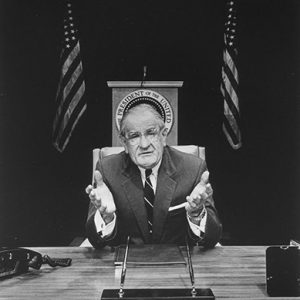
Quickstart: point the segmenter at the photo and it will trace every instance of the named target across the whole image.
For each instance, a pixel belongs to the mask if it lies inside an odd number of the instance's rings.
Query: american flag
[[[53,144],[58,151],[63,152],[69,141],[73,131],[80,118],[86,109],[87,106],[85,98],[85,82],[83,76],[83,71],[80,51],[80,47],[78,35],[78,31],[75,25],[74,20],[71,2],[66,2],[64,18],[64,37],[62,50],[60,59],[61,65],[61,71],[56,98],[57,109],[56,112],[53,125]]]
[[[226,3],[227,16],[225,24],[224,40],[223,59],[222,73],[221,92],[223,96],[224,104],[223,131],[228,141],[233,149],[239,149],[242,145],[240,125],[239,97],[238,92],[239,78],[236,63],[237,56],[236,39],[237,15],[234,1],[231,0]]]

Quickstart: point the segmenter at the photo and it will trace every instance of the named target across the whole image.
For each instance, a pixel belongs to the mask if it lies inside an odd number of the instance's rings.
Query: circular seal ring
[[[116,109],[115,116],[115,120],[118,131],[120,128],[120,122],[124,114],[130,109],[139,104],[150,104],[162,117],[168,132],[170,132],[174,121],[172,108],[168,100],[160,94],[155,91],[151,90],[141,89],[143,90],[137,90],[130,93],[125,96],[119,103]]]
[[[149,104],[160,114],[163,119],[164,123],[166,119],[166,115],[162,105],[157,101],[147,96],[143,96],[134,99],[130,102],[127,105],[124,110],[124,114],[128,112],[127,111],[136,106],[140,104]]]

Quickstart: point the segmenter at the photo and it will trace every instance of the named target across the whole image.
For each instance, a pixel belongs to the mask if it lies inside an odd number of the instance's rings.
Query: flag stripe
[[[238,149],[239,145],[239,141],[237,137],[233,131],[232,132],[232,127],[230,126],[228,121],[226,117],[224,115],[223,126],[223,131],[227,138],[230,144],[234,149]]]
[[[68,82],[73,81],[80,75],[80,72],[82,72],[82,66],[80,58],[80,56],[78,55],[70,66],[69,70],[66,71],[64,76],[62,70],[62,76],[60,80],[57,96],[57,99],[59,99],[62,101],[58,103],[58,108],[64,103],[65,99],[66,91],[69,91],[70,87],[71,87],[70,84],[68,86]],[[77,72],[74,71],[77,70]],[[71,78],[74,77],[73,79]]]
[[[81,62],[81,58],[79,54],[75,55],[73,54],[71,59],[71,57],[68,59],[67,60],[63,66],[64,70],[62,70],[62,73],[64,73],[62,82],[62,86],[65,86],[70,79],[74,76],[73,72],[78,68],[78,64],[82,66]],[[77,51],[81,51],[80,50],[79,44],[75,47],[77,47]],[[64,69],[66,68],[67,65],[68,67],[68,69]]]
[[[241,136],[240,135],[239,125],[240,123],[240,118],[239,114],[231,100],[226,97],[225,95],[224,99],[227,99],[225,103],[224,101],[224,107],[223,126],[223,130],[230,144],[234,149],[237,149],[241,146],[240,141]],[[231,105],[231,109],[229,109],[228,104]],[[227,93],[226,91],[225,94]]]
[[[79,119],[83,113],[86,109],[86,104],[84,100],[80,101],[74,110],[73,114],[72,114],[68,120],[68,121],[65,126],[60,128],[60,131],[58,136],[57,137],[57,144],[59,147],[65,144],[66,139],[67,140],[69,141],[68,137],[70,137],[75,126],[79,120]]]
[[[223,53],[224,57],[224,61],[226,61],[225,67],[228,67],[230,71],[230,73],[232,73],[234,77],[234,79],[233,81],[239,82],[238,74],[236,66],[235,58],[237,54],[237,51],[234,51],[227,47],[224,51]]]
[[[237,113],[239,113],[238,104],[238,97],[231,83],[225,73],[224,72],[223,80],[221,86],[221,91],[225,100],[228,102],[230,101],[234,105],[236,110],[237,110]],[[229,103],[228,105],[231,107],[231,106]]]
[[[235,137],[235,132],[233,132],[233,130],[227,117],[224,114],[223,119],[223,123],[224,121],[223,126],[224,126],[223,129],[224,130],[229,134],[230,138],[232,137],[232,140],[234,144],[237,144],[238,142],[238,140],[236,136]]]
[[[64,54],[68,53],[66,54],[70,55],[66,58],[61,66],[61,76],[60,80],[57,94],[56,99],[59,100],[63,100],[62,94],[67,83],[72,77],[75,70],[81,62],[81,59],[79,54],[75,55],[73,52],[75,51],[68,52],[70,51],[64,51]],[[78,43],[77,43],[73,50],[80,51],[80,48]]]
[[[234,119],[229,115],[224,115],[223,120],[223,131],[225,134],[230,144],[234,149],[238,149],[241,145],[240,138],[240,131],[236,129],[236,128],[232,126],[232,123],[234,123]]]
[[[62,138],[63,134],[63,133],[68,125],[70,126],[69,122],[75,119],[71,119],[72,115],[78,113],[78,109],[76,110],[78,104],[85,103],[84,101],[81,101],[84,93],[85,87],[84,82],[83,80],[81,86],[76,92],[66,108],[66,111],[60,115],[62,117],[59,124],[57,131],[57,135],[56,139],[58,139]]]
[[[231,99],[229,94],[226,89],[225,90],[223,86],[222,85],[221,89],[223,93],[224,100],[224,114],[227,115],[229,114],[234,116],[234,117],[238,123],[239,127],[240,125],[240,117],[239,112],[233,101]],[[223,85],[223,83],[221,84]]]
[[[222,72],[223,76],[223,80],[228,88],[230,87],[234,90],[230,94],[234,93],[236,95],[233,95],[233,99],[237,100],[238,98],[238,83],[235,79],[234,74],[233,74],[228,66],[229,65],[224,65],[223,68]]]
[[[237,136],[239,135],[239,127],[235,126],[233,126],[237,123],[239,123],[239,118],[236,119],[234,115],[229,111],[227,112],[229,113],[224,113],[224,117],[228,120],[229,124],[233,127],[231,128],[233,133]]]
[[[59,93],[59,97],[62,99],[57,108],[57,112],[55,122],[56,126],[60,123],[61,115],[64,111],[65,112],[69,105],[72,98],[73,98],[77,91],[79,86],[81,86],[81,85],[83,81],[83,77],[82,73],[76,72],[73,77],[70,77],[70,79],[66,85],[64,85],[64,86]]]
[[[69,123],[68,126],[72,128],[68,129],[70,128],[66,128],[65,132],[62,137],[61,140],[58,145],[62,152],[65,148],[70,139],[73,132],[73,130],[77,124],[82,115],[85,111],[87,107],[87,104],[82,102],[83,106],[78,114],[74,115],[76,118],[74,121]],[[79,108],[82,106],[78,106]]]
[[[63,123],[68,121],[67,117],[71,114],[78,101],[83,95],[85,91],[85,86],[83,76],[82,72],[76,81],[77,82],[71,81],[70,82],[69,88],[72,84],[71,90],[67,91],[67,86],[64,90],[63,95],[63,99],[64,99],[57,110],[57,112],[55,120],[56,127],[54,131],[54,136],[55,138],[58,134],[59,130],[63,125],[64,127]]]
[[[63,76],[65,76],[70,67],[77,57],[79,57],[80,49],[79,41],[77,41],[75,45],[71,51],[64,51],[67,55],[65,59],[63,54],[62,61],[64,62],[62,66],[62,72]]]
[[[238,133],[239,131],[231,124],[235,122],[233,115],[227,114],[228,115],[224,115],[223,120],[225,128],[228,133],[232,138],[232,140],[236,143],[238,143]]]

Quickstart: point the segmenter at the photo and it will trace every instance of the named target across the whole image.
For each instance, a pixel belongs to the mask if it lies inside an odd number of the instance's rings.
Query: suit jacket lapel
[[[155,197],[154,209],[153,214],[153,241],[159,241],[165,224],[169,209],[173,196],[177,183],[171,176],[176,172],[176,168],[170,157],[168,150],[168,147],[166,147],[164,152],[162,161],[161,166],[158,173],[157,186]]]
[[[126,178],[124,180],[121,184],[122,186],[131,208],[134,213],[144,239],[147,242],[149,242],[150,238],[147,220],[147,214],[143,198],[143,186],[141,178],[139,169],[128,159],[125,165],[123,172]]]

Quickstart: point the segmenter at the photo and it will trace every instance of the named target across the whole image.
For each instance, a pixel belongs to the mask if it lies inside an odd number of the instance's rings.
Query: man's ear
[[[119,135],[119,138],[121,143],[125,150],[125,153],[129,154],[128,153],[128,149],[126,143],[125,137],[124,137],[121,135]]]
[[[165,147],[166,144],[166,140],[168,133],[168,128],[164,128],[162,131],[163,143]]]

